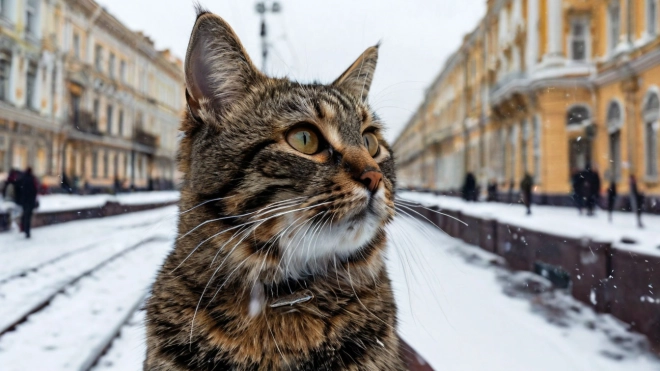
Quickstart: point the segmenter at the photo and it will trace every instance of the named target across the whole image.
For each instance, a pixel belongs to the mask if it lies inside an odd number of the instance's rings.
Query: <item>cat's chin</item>
[[[365,202],[352,213],[339,221],[334,220],[332,224],[326,223],[319,226],[309,228],[307,233],[290,234],[281,240],[280,245],[282,252],[282,267],[286,275],[291,278],[297,278],[305,275],[318,273],[327,270],[328,264],[334,264],[336,259],[345,260],[357,254],[373,240],[384,225],[388,215],[384,197],[381,192],[370,198],[367,196]]]

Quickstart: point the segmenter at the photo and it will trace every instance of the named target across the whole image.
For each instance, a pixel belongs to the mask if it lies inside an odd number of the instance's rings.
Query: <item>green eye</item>
[[[378,155],[379,151],[379,145],[378,140],[375,134],[374,134],[370,132],[363,134],[363,140],[364,144],[368,151],[371,156],[374,157]]]
[[[303,128],[292,129],[287,135],[287,141],[292,147],[300,152],[304,153],[309,155],[314,154],[318,151],[319,145],[319,140],[317,134],[308,128]]]

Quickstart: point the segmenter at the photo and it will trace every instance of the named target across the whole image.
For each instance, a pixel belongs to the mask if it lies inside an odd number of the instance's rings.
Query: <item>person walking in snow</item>
[[[473,173],[470,172],[466,174],[465,182],[463,186],[463,198],[467,201],[477,201],[476,192],[476,179]]]
[[[523,201],[526,207],[527,211],[527,215],[531,215],[531,197],[533,185],[533,179],[529,173],[525,173],[520,185]]]
[[[582,212],[584,205],[585,198],[584,193],[584,180],[583,173],[576,168],[572,170],[571,182],[573,193],[572,197],[578,209],[579,215],[582,215]]]
[[[600,196],[601,181],[598,172],[589,165],[588,164],[584,172],[585,180],[586,200],[587,215],[593,216],[595,207],[598,203]]]
[[[608,204],[607,202],[608,214],[608,219],[611,224],[612,220],[612,217],[617,195],[616,184],[615,180],[611,180],[609,186],[607,190],[607,198]]]
[[[643,225],[641,219],[642,212],[644,200],[644,196],[643,193],[639,192],[635,176],[632,173],[629,178],[630,197],[631,211],[637,214],[638,227],[643,229]]]
[[[30,238],[31,222],[33,211],[38,205],[37,202],[38,184],[37,179],[32,175],[32,170],[29,166],[17,184],[17,192],[19,204],[23,209],[22,219],[21,217],[23,231],[26,233],[26,238]]]

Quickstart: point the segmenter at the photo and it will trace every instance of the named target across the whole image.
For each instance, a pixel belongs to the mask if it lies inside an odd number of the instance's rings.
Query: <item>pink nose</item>
[[[359,179],[367,188],[370,192],[374,192],[378,188],[379,184],[382,179],[382,173],[377,171],[369,170],[371,171],[366,171],[362,173]]]

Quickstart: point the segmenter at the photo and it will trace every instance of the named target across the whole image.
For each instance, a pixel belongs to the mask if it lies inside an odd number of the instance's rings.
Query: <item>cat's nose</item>
[[[378,171],[370,170],[366,170],[359,176],[359,181],[366,186],[368,190],[372,193],[376,191],[382,179],[382,173]]]

